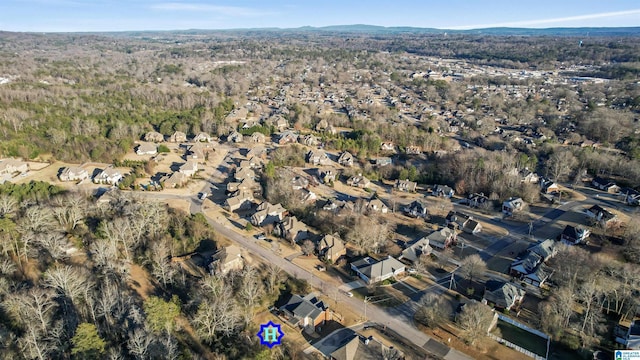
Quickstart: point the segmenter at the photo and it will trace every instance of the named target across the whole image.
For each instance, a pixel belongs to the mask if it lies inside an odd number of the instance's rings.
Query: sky
[[[339,0],[103,0],[0,0],[0,31],[44,32],[120,31],[153,30],[218,29],[318,26],[360,24],[387,26],[407,26],[446,29],[468,29],[494,27],[517,27],[538,28],[561,27],[601,27],[640,26],[640,0],[534,0],[367,0],[361,1]]]

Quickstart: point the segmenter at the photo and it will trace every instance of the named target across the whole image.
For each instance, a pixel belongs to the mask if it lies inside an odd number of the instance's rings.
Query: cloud
[[[527,20],[511,22],[487,24],[451,27],[454,29],[473,29],[495,27],[539,27],[551,24],[558,24],[561,26],[567,23],[579,21],[601,19],[607,19],[635,15],[640,15],[640,9],[629,9],[631,10],[618,11],[572,16],[555,18],[531,20]]]
[[[153,10],[170,11],[197,12],[205,12],[216,13],[222,15],[244,17],[258,17],[275,13],[245,7],[212,5],[199,3],[186,3],[170,2],[168,3],[161,3],[150,6]]]

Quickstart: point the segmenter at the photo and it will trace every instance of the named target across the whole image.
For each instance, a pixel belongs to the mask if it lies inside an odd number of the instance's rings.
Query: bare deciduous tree
[[[478,340],[484,337],[489,332],[489,327],[493,320],[494,314],[488,306],[478,302],[470,302],[463,307],[462,311],[457,317],[456,322],[463,330],[460,335],[466,342],[473,345]]]
[[[486,264],[478,254],[473,254],[468,256],[461,261],[460,267],[458,272],[470,282],[473,282],[474,277],[476,278],[484,274],[487,269]]]

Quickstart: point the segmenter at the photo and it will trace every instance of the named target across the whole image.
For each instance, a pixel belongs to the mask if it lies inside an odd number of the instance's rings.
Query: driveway
[[[340,286],[338,289],[341,291],[346,292],[359,288],[366,287],[367,285],[361,280],[357,280],[350,282]]]

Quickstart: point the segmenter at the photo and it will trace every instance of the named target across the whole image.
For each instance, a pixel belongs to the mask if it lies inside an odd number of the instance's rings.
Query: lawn
[[[528,332],[522,329],[500,320],[497,321],[497,328],[500,330],[502,338],[510,342],[534,353],[544,357],[546,355],[547,347],[547,340],[544,339],[534,334]]]

